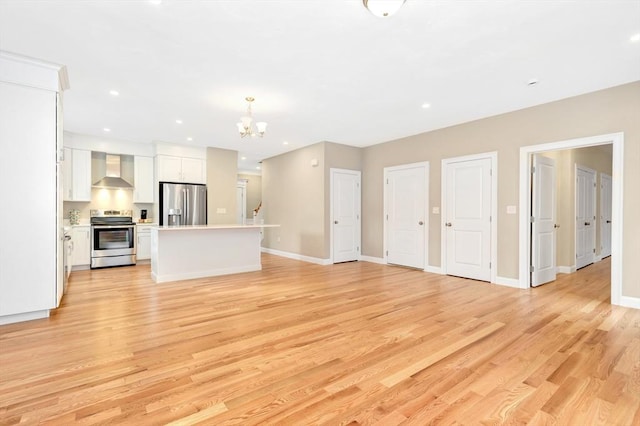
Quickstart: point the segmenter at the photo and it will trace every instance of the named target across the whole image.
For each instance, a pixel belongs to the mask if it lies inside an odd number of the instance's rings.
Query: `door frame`
[[[575,163],[574,166],[574,178],[576,182],[574,190],[574,215],[577,219],[578,193],[579,189],[577,185],[578,171],[579,170],[593,175],[593,181],[594,185],[590,188],[593,196],[592,199],[593,222],[594,228],[593,232],[592,245],[593,262],[582,266],[580,268],[585,267],[597,262],[596,247],[598,222],[597,213],[597,189],[596,187],[598,179],[598,172],[595,170],[586,166]],[[578,237],[577,220],[574,223],[574,247],[575,269],[578,269],[577,261],[578,241]]]
[[[387,186],[385,183],[388,177],[389,172],[419,167],[424,167],[425,171],[425,178],[424,185],[425,189],[424,222],[424,271],[430,270],[429,261],[429,228],[430,224],[429,207],[430,202],[429,195],[429,178],[430,168],[428,160],[423,162],[419,162],[387,167],[383,168],[383,216],[383,252],[384,264],[388,264],[386,252],[388,248],[387,243],[387,234],[388,230],[386,217],[387,211],[388,191]]]
[[[490,260],[491,264],[490,273],[490,283],[496,283],[498,263],[497,254],[497,227],[498,221],[497,202],[498,194],[497,190],[498,184],[498,151],[493,151],[484,153],[461,156],[442,159],[441,176],[441,224],[440,228],[441,242],[441,266],[442,274],[447,274],[447,266],[446,259],[447,247],[445,235],[443,227],[447,212],[446,194],[447,182],[447,166],[453,163],[491,158],[491,220],[490,224],[491,230],[491,247]]]
[[[330,180],[329,203],[329,227],[330,231],[329,244],[329,260],[332,265],[334,262],[334,229],[333,225],[334,217],[334,207],[333,202],[335,185],[334,180],[335,173],[344,173],[357,175],[359,179],[358,213],[360,226],[358,234],[358,240],[357,244],[360,249],[358,252],[357,260],[360,261],[362,256],[362,180],[361,171],[357,170],[334,168],[330,168]]]
[[[622,256],[623,250],[622,243],[623,219],[623,194],[624,176],[623,172],[624,132],[593,136],[521,147],[520,152],[519,205],[520,209],[519,222],[519,288],[528,289],[528,284],[530,249],[529,221],[531,181],[529,172],[532,161],[532,154],[542,152],[611,144],[613,148],[612,161],[612,177],[612,249],[611,272],[611,304],[627,306],[627,302],[623,304],[622,289]]]

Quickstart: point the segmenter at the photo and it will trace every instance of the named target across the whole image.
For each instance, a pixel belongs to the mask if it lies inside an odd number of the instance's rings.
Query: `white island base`
[[[151,229],[151,267],[152,279],[158,283],[254,271],[261,270],[261,229],[267,227],[274,227],[279,225],[212,225],[206,226],[158,227]]]

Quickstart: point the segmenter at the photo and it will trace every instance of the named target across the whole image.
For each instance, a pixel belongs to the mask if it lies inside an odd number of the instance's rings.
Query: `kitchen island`
[[[257,225],[214,225],[192,226],[167,226],[155,227],[151,229],[151,268],[152,278],[156,283],[222,275],[261,270],[261,232],[263,228],[280,226],[259,224]]]

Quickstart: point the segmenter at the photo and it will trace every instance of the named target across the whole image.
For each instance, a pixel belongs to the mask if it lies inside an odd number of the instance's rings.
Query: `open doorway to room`
[[[543,152],[532,154],[531,204],[530,223],[531,247],[530,283],[532,287],[555,281],[557,273],[571,273],[601,260],[610,252],[606,230],[611,224],[610,216],[611,204],[610,187],[598,182],[605,182],[610,177],[612,169],[612,144]]]
[[[623,151],[624,135],[619,133],[596,136],[531,146],[522,147],[520,153],[520,214],[519,237],[520,244],[519,265],[519,288],[530,288],[531,282],[532,247],[531,221],[532,195],[532,179],[531,169],[534,155],[551,152],[606,145],[611,145],[611,174],[612,178],[611,193],[611,217],[610,221],[611,233],[611,303],[617,305],[621,304],[622,274],[622,239],[623,225],[622,221]],[[575,213],[571,213],[571,227],[576,227]],[[575,257],[575,232],[573,241]],[[572,238],[568,238],[569,244]]]

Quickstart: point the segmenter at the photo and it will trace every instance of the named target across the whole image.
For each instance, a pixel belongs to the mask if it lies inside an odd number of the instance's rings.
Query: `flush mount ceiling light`
[[[252,126],[253,119],[252,114],[252,103],[256,100],[252,97],[246,97],[245,99],[248,103],[247,112],[245,116],[241,117],[241,122],[236,123],[241,137],[250,136],[257,136],[263,137],[266,130],[267,124],[266,122],[256,122],[255,125],[257,129],[257,132],[254,132]]]
[[[399,10],[406,0],[363,0],[364,5],[370,12],[376,16],[381,17],[386,17],[390,16],[394,14]]]

